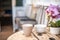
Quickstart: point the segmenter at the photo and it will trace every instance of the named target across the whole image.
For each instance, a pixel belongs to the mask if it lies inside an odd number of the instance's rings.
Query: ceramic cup
[[[46,25],[40,24],[36,24],[38,25],[35,25],[36,32],[39,33],[44,33],[46,29]]]
[[[23,27],[23,31],[25,36],[31,36],[32,31],[33,27],[33,25],[31,24],[23,24],[22,27]]]

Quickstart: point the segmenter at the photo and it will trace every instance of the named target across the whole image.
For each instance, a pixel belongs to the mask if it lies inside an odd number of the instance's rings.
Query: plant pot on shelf
[[[50,33],[53,34],[57,34],[55,35],[60,34],[60,27],[55,28],[57,27],[50,27]]]

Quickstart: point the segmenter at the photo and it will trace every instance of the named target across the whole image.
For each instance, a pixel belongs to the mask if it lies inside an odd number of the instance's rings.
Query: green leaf
[[[60,20],[56,21],[55,23],[51,21],[49,24],[50,24],[50,27],[60,27]]]

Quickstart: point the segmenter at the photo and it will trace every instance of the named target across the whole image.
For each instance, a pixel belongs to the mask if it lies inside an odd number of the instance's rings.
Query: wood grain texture
[[[60,35],[57,35],[57,36],[53,34],[52,35],[49,31],[49,28],[46,28],[46,32],[44,33],[41,34],[43,35],[37,35],[39,34],[35,31],[33,31],[35,34],[39,39],[40,40],[49,40],[49,38],[54,38],[56,40],[60,40]]]
[[[20,32],[17,32],[10,36],[7,40],[38,40],[32,36],[34,35],[32,35],[28,37],[26,37],[23,33],[23,31],[18,31]]]
[[[56,40],[60,40],[60,37],[56,36],[57,35],[50,34],[48,29],[46,29],[46,33],[42,33],[42,35],[38,35],[38,34],[35,29],[35,27],[32,32],[34,33],[30,36],[28,37],[26,37],[23,33],[23,31],[21,31],[17,32],[10,36],[7,40],[49,40],[49,38],[54,38]],[[60,35],[59,34],[59,36],[60,36]]]

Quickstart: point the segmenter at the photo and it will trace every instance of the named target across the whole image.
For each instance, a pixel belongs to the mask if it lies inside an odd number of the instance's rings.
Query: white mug
[[[23,27],[23,31],[25,36],[31,36],[32,31],[33,27],[33,25],[31,24],[23,24],[22,27]]]

